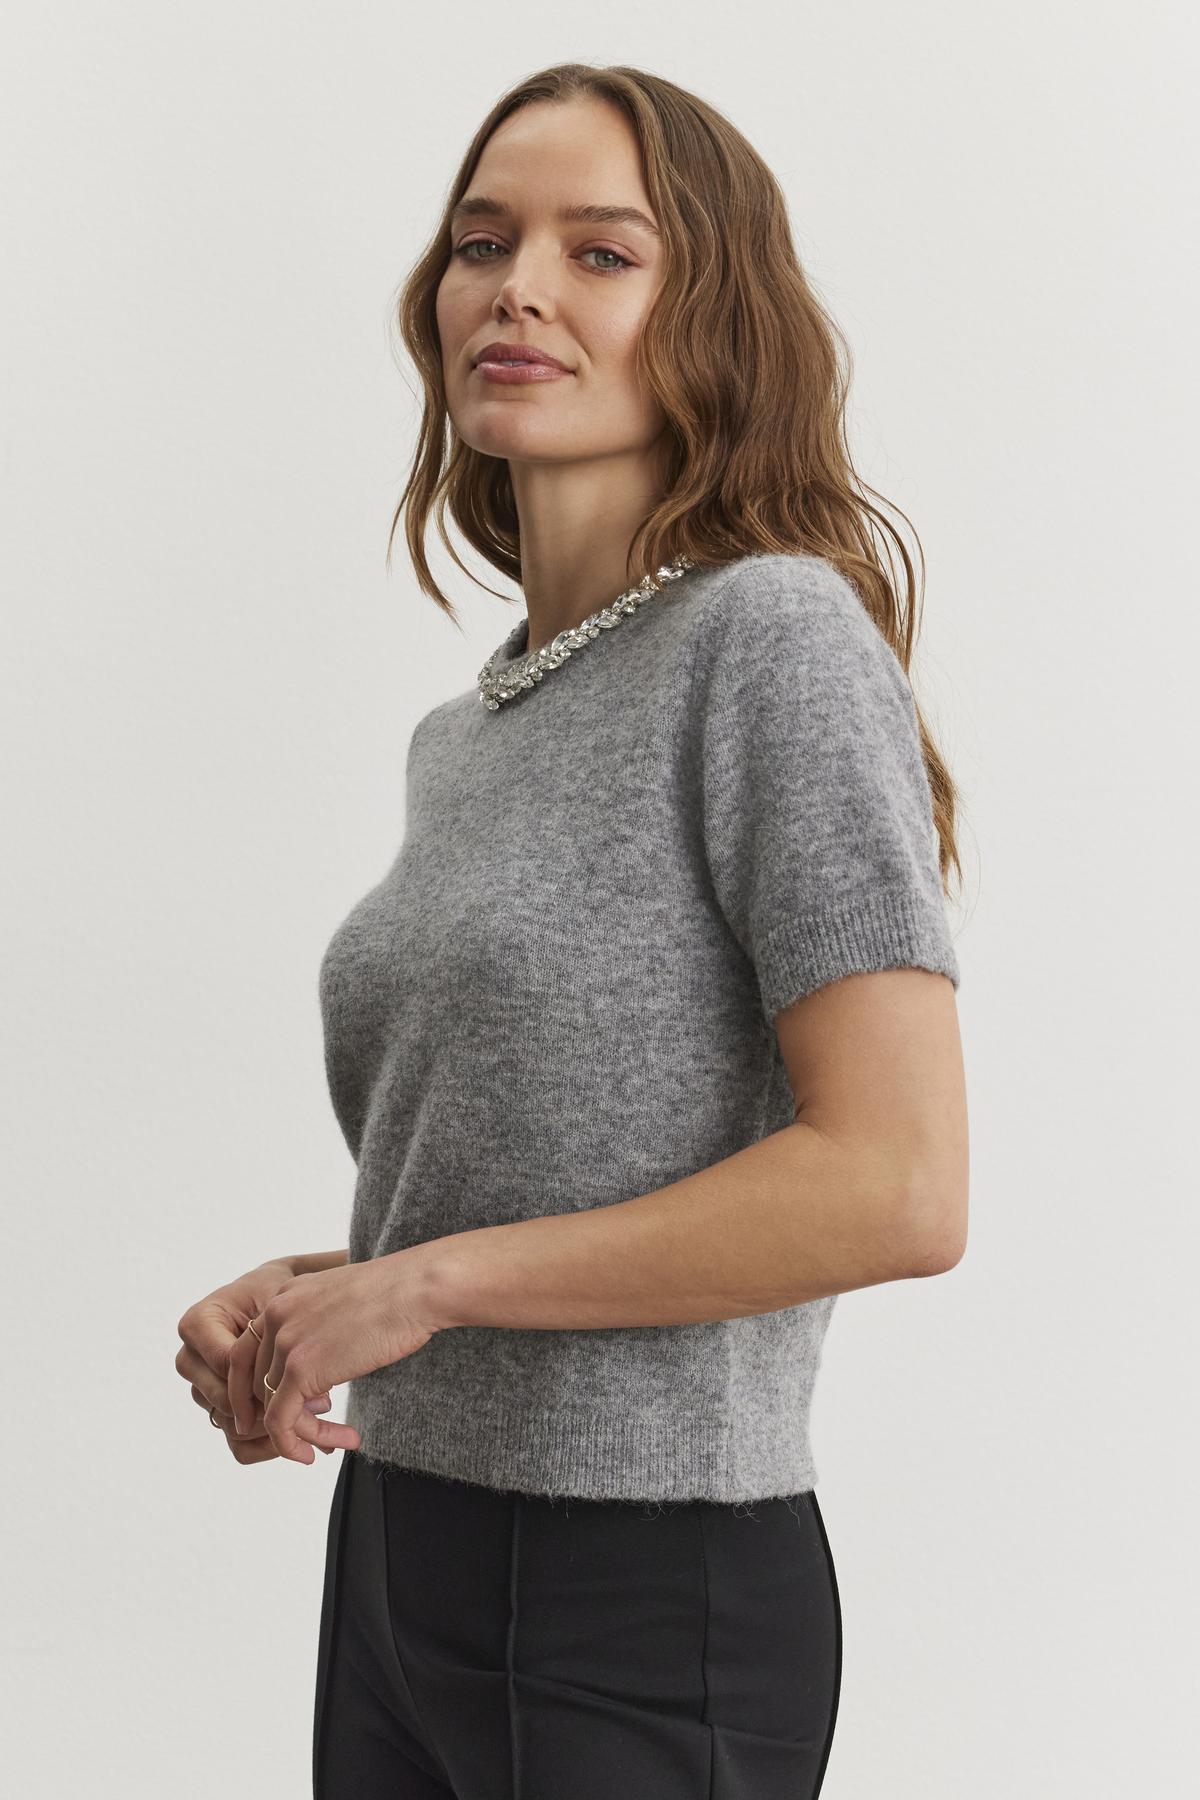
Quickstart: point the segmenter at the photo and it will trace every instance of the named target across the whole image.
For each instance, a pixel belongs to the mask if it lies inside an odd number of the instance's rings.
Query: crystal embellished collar
[[[540,682],[545,674],[599,636],[600,631],[612,629],[668,583],[678,579],[695,564],[691,558],[681,555],[672,564],[662,567],[608,605],[591,614],[577,626],[559,633],[553,640],[536,651],[512,661],[528,634],[528,617],[524,618],[491,656],[477,677],[481,701],[491,711]]]

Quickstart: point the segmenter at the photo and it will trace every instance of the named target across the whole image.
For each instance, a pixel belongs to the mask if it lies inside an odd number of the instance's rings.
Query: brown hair
[[[665,276],[637,343],[637,371],[665,413],[667,491],[637,530],[628,552],[629,585],[683,553],[704,565],[720,565],[747,554],[798,552],[824,556],[852,585],[908,675],[916,632],[917,597],[913,566],[900,535],[868,497],[884,500],[854,472],[845,433],[845,410],[852,368],[850,347],[808,282],[794,248],[784,195],[764,160],[725,117],[691,92],[639,68],[562,63],[519,81],[492,107],[465,153],[436,233],[401,288],[396,311],[400,333],[424,385],[424,409],[410,472],[389,532],[388,556],[402,512],[409,552],[420,587],[454,619],[454,606],[436,584],[424,548],[430,513],[452,559],[473,581],[446,534],[445,513],[486,561],[520,584],[519,522],[506,460],[480,453],[457,438],[447,412],[436,311],[436,292],[451,255],[450,217],[492,132],[514,111],[531,103],[594,96],[621,108],[639,142],[645,183],[663,239]],[[943,888],[951,867],[963,878],[955,837],[958,792],[916,706],[936,828]],[[896,545],[903,569],[903,591],[897,586],[888,539]],[[885,534],[886,563],[876,540],[876,523]]]

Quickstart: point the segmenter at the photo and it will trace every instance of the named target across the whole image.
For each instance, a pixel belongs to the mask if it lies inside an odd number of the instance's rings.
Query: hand
[[[335,1386],[387,1366],[421,1349],[440,1327],[426,1296],[424,1245],[388,1255],[293,1277],[274,1292],[254,1321],[262,1342],[247,1328],[230,1352],[229,1393],[239,1419],[253,1394],[263,1401],[265,1430],[281,1455],[311,1465],[317,1448],[331,1441],[356,1450],[362,1442],[354,1428],[314,1419],[311,1404],[327,1396]],[[354,1443],[329,1435],[351,1432]]]
[[[246,1410],[245,1431],[238,1434],[227,1383],[230,1353],[251,1317],[256,1317],[277,1290],[295,1277],[289,1263],[271,1260],[191,1305],[177,1323],[183,1345],[174,1362],[178,1373],[190,1383],[193,1400],[214,1418],[223,1429],[229,1449],[239,1463],[247,1464],[273,1459],[279,1454],[262,1424],[262,1408],[252,1396]],[[329,1409],[332,1401],[327,1393],[308,1403],[315,1414]],[[329,1454],[336,1445],[326,1442],[319,1446]]]

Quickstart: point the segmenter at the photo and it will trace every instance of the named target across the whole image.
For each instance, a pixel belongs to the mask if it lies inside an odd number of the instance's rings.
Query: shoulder
[[[472,698],[478,706],[477,689],[438,703],[419,717],[410,734],[407,755],[408,768],[412,768],[414,761],[430,748],[442,723],[456,707],[465,713]]]
[[[749,605],[771,596],[813,596],[819,604],[821,599],[861,602],[852,585],[825,555],[793,551],[776,553],[749,553],[728,564],[719,585],[722,595],[743,597]]]
[[[714,673],[733,662],[750,663],[760,675],[769,671],[786,680],[803,676],[851,678],[857,673],[907,689],[908,681],[899,660],[872,618],[855,586],[825,556],[795,552],[743,556],[715,583],[705,605],[697,634],[697,672]]]

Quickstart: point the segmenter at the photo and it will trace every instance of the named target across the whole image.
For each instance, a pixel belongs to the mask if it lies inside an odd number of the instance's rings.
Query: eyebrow
[[[561,222],[581,222],[599,225],[631,225],[642,229],[656,237],[661,236],[657,227],[645,213],[634,207],[594,204],[580,204],[561,209],[557,216]],[[478,195],[461,199],[452,210],[451,221],[480,217],[513,217],[512,209],[502,202],[486,195]]]

